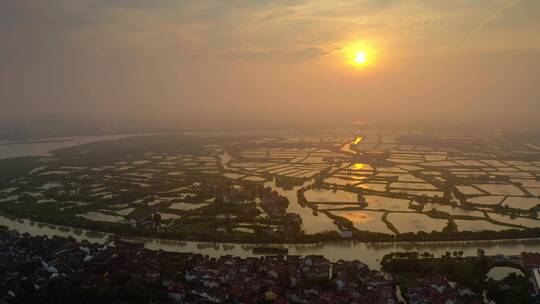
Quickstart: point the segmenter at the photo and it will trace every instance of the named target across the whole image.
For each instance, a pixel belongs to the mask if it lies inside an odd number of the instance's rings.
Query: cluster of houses
[[[294,255],[251,257],[224,256],[215,258],[194,253],[180,253],[146,250],[143,243],[114,237],[106,244],[79,242],[74,239],[56,237],[32,236],[0,228],[0,303],[27,303],[51,293],[51,286],[61,285],[63,292],[68,293],[71,288],[94,290],[134,290],[148,294],[155,303],[287,303],[367,303],[396,304],[405,299],[411,304],[430,303],[481,303],[482,295],[475,289],[448,281],[445,276],[434,274],[409,281],[405,290],[397,290],[395,280],[357,260],[331,262],[323,256],[298,256]],[[515,257],[515,261],[528,270],[537,293],[540,287],[540,253],[524,253]],[[497,255],[492,258],[503,261]]]
[[[482,297],[474,292],[472,288],[465,286],[459,286],[453,282],[449,282],[446,277],[439,274],[432,274],[432,275],[421,278],[409,283],[406,294],[409,304],[421,304],[428,303],[439,304],[478,303],[478,304],[482,303]]]
[[[261,205],[262,209],[271,217],[277,217],[285,215],[288,207],[289,203],[288,199],[277,192],[270,189],[272,188],[266,188],[262,191],[261,200],[262,200]]]
[[[9,231],[5,229],[0,229],[0,303],[18,303],[18,299],[26,299],[31,295],[38,294],[45,289],[51,280],[61,279],[72,273],[82,271],[84,266],[100,254],[104,249],[97,245],[86,242],[78,243],[71,239],[55,237],[50,239],[42,236],[33,237],[28,234],[21,235],[15,231]]]
[[[538,253],[523,252],[520,257],[520,262],[521,266],[529,272],[534,290],[534,292],[536,295],[540,294],[540,254]]]
[[[226,186],[222,186],[217,189],[218,194],[216,198],[216,203],[231,204],[241,204],[252,201],[252,198],[254,195],[250,190],[242,187],[242,190],[235,189],[231,184]]]
[[[263,301],[271,303],[397,303],[394,284],[379,272],[371,270],[363,263],[356,261],[350,262],[340,261],[336,263],[331,263],[322,256],[288,256],[284,257],[268,256],[261,258],[241,258],[229,256],[225,256],[218,259],[198,259],[193,267],[185,272],[185,281],[190,290],[201,297],[208,303],[259,303]]]
[[[214,258],[193,253],[174,253],[142,249],[139,244],[120,241],[103,245],[77,242],[73,239],[59,238],[34,237],[27,234],[21,235],[13,231],[2,230],[0,237],[0,303],[16,303],[27,302],[31,299],[50,296],[52,286],[62,286],[62,293],[68,294],[71,288],[94,290],[128,290],[133,289],[156,297],[158,303],[359,303],[380,303],[389,304],[398,303],[395,293],[395,283],[377,271],[371,270],[364,264],[358,261],[341,261],[333,263],[321,256],[271,256],[244,258],[229,256]]]
[[[289,200],[275,191],[268,187],[259,186],[252,189],[244,186],[241,191],[233,188],[221,189],[221,193],[218,199],[219,203],[242,205],[247,212],[251,208],[256,208],[267,216],[273,225],[262,227],[262,231],[269,235],[278,235],[282,236],[286,239],[293,239],[297,234],[301,232],[302,219],[300,215],[293,213],[288,213],[287,209],[289,205]],[[222,228],[218,232],[224,233],[226,229]]]
[[[257,200],[257,198],[260,198],[260,206],[263,211],[268,214],[269,217],[280,217],[285,215],[289,203],[288,199],[277,192],[268,187],[264,188],[263,186],[251,187],[242,187],[238,189],[229,185],[218,188],[219,194],[216,201],[218,203],[240,205],[249,205]]]

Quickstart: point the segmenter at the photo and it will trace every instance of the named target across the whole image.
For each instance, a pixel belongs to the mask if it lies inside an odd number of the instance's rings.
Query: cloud
[[[269,112],[268,119],[278,115],[270,110],[294,104],[287,117],[303,116],[306,104],[313,102],[312,113],[320,108],[319,117],[331,112],[336,116],[365,111],[373,114],[382,108],[377,102],[393,110],[392,102],[403,97],[404,102],[397,109],[421,108],[443,98],[430,91],[432,87],[442,86],[449,96],[455,93],[455,99],[470,100],[468,91],[440,85],[460,78],[443,73],[457,66],[470,50],[463,50],[463,43],[472,31],[485,33],[474,45],[486,55],[503,50],[539,50],[540,42],[536,37],[540,31],[540,1],[521,0],[518,5],[510,5],[508,1],[356,0],[331,1],[327,0],[81,0],[3,0],[0,6],[0,119],[53,112],[112,117],[178,117],[182,119],[206,119],[229,115],[232,121],[241,111],[257,120],[265,114],[255,115],[255,111]],[[355,73],[345,67],[337,51],[348,43],[365,40],[372,43],[381,57],[369,73]],[[530,83],[540,78],[529,64],[521,63],[512,69],[526,89],[519,95],[522,100],[530,100],[538,94]],[[507,87],[509,97],[514,90],[498,80],[508,76],[504,68],[489,73],[477,73],[488,79],[497,79],[497,86],[487,88]],[[480,62],[475,67],[476,71],[488,70],[498,61]],[[485,20],[485,11],[495,3],[502,8]],[[518,60],[511,56],[496,56],[510,65]],[[485,89],[480,98],[498,98]],[[434,83],[432,75],[439,72],[440,83]],[[538,58],[531,55],[523,59],[530,63]],[[459,83],[454,86],[468,89],[467,84]],[[227,112],[216,105],[237,110]],[[517,88],[519,82],[507,81]],[[448,58],[458,58],[450,64]],[[440,57],[442,63],[433,65]],[[491,30],[482,32],[489,25]]]
[[[488,24],[492,22],[499,16],[504,12],[519,2],[519,0],[510,0],[501,7],[498,9],[491,15],[480,23],[470,34],[471,38],[472,37],[476,35],[482,31]]]

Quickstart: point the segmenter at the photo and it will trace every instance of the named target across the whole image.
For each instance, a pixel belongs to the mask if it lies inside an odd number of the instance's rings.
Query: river
[[[483,249],[487,255],[503,254],[508,255],[518,255],[523,251],[540,252],[540,239],[522,239],[520,240],[474,241],[458,242],[403,242],[399,243],[385,242],[371,243],[350,241],[330,242],[311,244],[276,244],[270,246],[288,248],[291,255],[323,255],[331,261],[358,259],[374,269],[379,269],[382,257],[390,252],[401,251],[412,251],[423,252],[427,251],[438,257],[446,252],[463,251],[465,256],[476,255],[479,248]],[[195,252],[215,257],[226,255],[232,255],[244,257],[253,256],[252,248],[259,246],[269,247],[269,245],[222,243],[214,243],[187,241],[178,241],[155,239],[143,239],[146,243],[146,248],[154,250],[161,250],[173,252]],[[100,243],[105,243],[109,235],[102,233],[94,233],[84,230],[37,223],[24,219],[18,219],[0,215],[0,224],[23,233],[27,232],[32,235],[39,235],[69,237],[73,237],[79,241],[84,240]]]
[[[65,148],[107,140],[116,140],[130,137],[156,135],[154,134],[120,134],[116,135],[83,136],[62,138],[44,138],[31,141],[0,141],[0,159],[14,158],[17,157],[40,156],[48,156],[52,151]]]

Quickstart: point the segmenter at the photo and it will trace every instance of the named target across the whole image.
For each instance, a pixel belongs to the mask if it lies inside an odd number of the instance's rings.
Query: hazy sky
[[[225,126],[263,123],[285,124],[295,122],[310,123],[361,120],[418,121],[496,122],[539,126],[540,94],[540,1],[536,0],[423,0],[279,0],[273,1],[235,0],[0,0],[0,121],[29,119],[35,116],[54,114],[92,119],[175,122],[180,125]],[[367,45],[370,51],[367,65],[359,67],[348,65],[343,49],[356,44]]]

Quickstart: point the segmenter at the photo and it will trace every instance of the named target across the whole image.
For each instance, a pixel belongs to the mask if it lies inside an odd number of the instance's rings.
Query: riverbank
[[[161,250],[145,250],[140,243],[126,240],[108,240],[106,245],[94,242],[79,241],[64,237],[46,237],[21,234],[0,225],[0,264],[9,264],[10,271],[0,273],[0,302],[6,296],[13,298],[56,298],[60,290],[63,297],[80,297],[81,288],[85,290],[85,298],[96,297],[96,303],[102,294],[97,290],[106,290],[107,297],[131,297],[136,294],[136,300],[172,297],[195,300],[199,297],[217,299],[221,302],[232,299],[241,300],[246,291],[238,293],[240,287],[258,285],[257,290],[251,290],[250,297],[267,297],[269,292],[295,301],[303,296],[305,303],[312,302],[313,293],[321,293],[328,301],[323,303],[348,303],[360,297],[375,298],[387,300],[391,298],[410,303],[423,303],[434,302],[441,297],[456,303],[480,302],[486,295],[500,303],[515,303],[509,297],[522,299],[516,303],[526,303],[535,296],[528,292],[526,272],[519,256],[489,256],[481,254],[464,257],[462,251],[447,252],[439,258],[428,252],[392,252],[384,256],[380,262],[381,270],[366,263],[365,255],[360,254],[348,259],[333,260],[323,255],[303,254],[248,257],[229,252],[214,256],[198,252],[173,252]],[[495,280],[488,278],[487,273],[504,267],[521,272],[521,276],[509,274]],[[23,284],[31,279],[33,284]]]
[[[196,252],[213,257],[217,257],[228,254],[243,257],[254,256],[252,249],[261,245],[288,249],[290,255],[323,255],[332,261],[355,259],[359,257],[373,269],[379,269],[381,259],[387,254],[392,252],[403,251],[429,252],[437,256],[443,255],[448,251],[463,251],[465,255],[475,255],[478,249],[483,249],[487,255],[503,254],[508,255],[518,255],[525,251],[532,252],[540,252],[540,239],[521,239],[507,240],[473,241],[425,242],[359,242],[351,241],[327,242],[296,244],[269,244],[183,241],[151,238],[134,238],[144,240],[146,249],[159,250],[170,252]],[[105,243],[111,234],[105,233],[45,224],[22,219],[10,218],[0,215],[0,224],[14,230],[36,236],[37,235],[72,237],[79,241],[86,240],[93,242]]]

